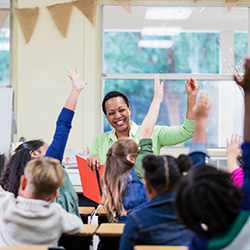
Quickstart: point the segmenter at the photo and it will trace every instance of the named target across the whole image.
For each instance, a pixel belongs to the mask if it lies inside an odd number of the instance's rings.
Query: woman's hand
[[[84,87],[87,83],[88,82],[84,81],[81,80],[79,71],[76,67],[75,71],[69,67],[67,67],[68,73],[68,75],[72,82],[72,88],[80,92]]]
[[[100,159],[99,157],[95,155],[92,155],[88,157],[87,160],[88,166],[90,167],[91,171],[95,171],[99,169],[100,167]]]

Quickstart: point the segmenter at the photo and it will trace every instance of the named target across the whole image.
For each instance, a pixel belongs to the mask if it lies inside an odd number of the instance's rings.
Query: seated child
[[[176,186],[182,177],[183,173],[187,172],[191,168],[192,164],[188,157],[184,155],[180,155],[177,159],[171,156],[162,156],[146,155],[143,160],[143,166],[145,173],[145,184],[148,196],[150,201],[144,208],[129,215],[123,233],[121,237],[119,250],[133,250],[134,245],[187,245],[191,234],[186,230],[184,226],[179,224],[173,208],[174,193]]]
[[[21,176],[19,191],[19,196],[15,198],[14,194],[3,190],[0,185],[0,247],[30,245],[45,245],[49,247],[56,247],[59,239],[62,233],[71,234],[75,234],[80,232],[83,226],[81,219],[74,215],[66,212],[58,203],[48,203],[58,195],[57,189],[64,183],[64,172],[59,161],[49,157],[30,160],[24,170],[24,175]]]
[[[108,219],[112,222],[117,221],[126,221],[128,213],[139,209],[147,204],[148,200],[144,184],[140,181],[135,172],[134,167],[140,167],[142,159],[146,154],[152,153],[152,142],[150,138],[157,120],[160,106],[163,99],[163,83],[160,84],[159,75],[155,76],[154,98],[150,107],[149,111],[142,124],[139,146],[134,140],[128,138],[120,139],[113,144],[108,151],[102,178],[103,199],[103,204],[106,210]]]
[[[67,68],[69,73],[68,74],[72,83],[72,88],[65,105],[58,118],[55,134],[52,142],[50,146],[46,143],[40,140],[33,140],[25,142],[17,147],[15,154],[12,156],[2,172],[0,178],[0,184],[4,190],[14,193],[17,197],[21,176],[24,172],[24,168],[29,160],[41,157],[48,156],[57,159],[61,162],[62,160],[70,129],[79,95],[86,83],[80,79],[80,75],[78,70],[76,70],[76,74],[71,68]],[[78,209],[78,197],[70,180],[65,170],[64,172],[65,176],[64,184],[59,188],[59,196],[54,200],[63,206],[67,211],[77,215],[80,217]]]
[[[207,119],[211,106],[208,95],[204,93],[201,95],[197,104],[194,108],[196,116],[195,130],[193,142],[190,148],[190,156],[194,164],[194,166],[182,180],[177,190],[176,194],[175,203],[179,219],[186,227],[194,232],[189,245],[189,249],[250,249],[250,239],[249,235],[250,225],[250,132],[250,58],[245,59],[245,75],[241,82],[235,77],[236,82],[243,87],[245,94],[244,144],[242,146],[242,151],[244,178],[244,182],[241,191],[233,184],[229,174],[218,170],[211,166],[205,164],[206,146],[206,127]]]

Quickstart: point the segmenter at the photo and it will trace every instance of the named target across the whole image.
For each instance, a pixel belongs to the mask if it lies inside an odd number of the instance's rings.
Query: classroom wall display
[[[65,38],[66,38],[69,24],[71,14],[74,3],[72,2],[68,2],[70,3],[54,4],[56,5],[47,6],[47,8],[49,11],[53,19],[55,24],[60,32],[63,36]]]
[[[10,10],[11,9],[0,9],[0,29],[1,29],[6,21],[7,17],[9,16]]]
[[[12,109],[13,93],[13,89],[11,88],[1,87],[0,90],[0,119],[1,123],[0,128],[0,152],[4,152],[5,157],[7,157],[8,159],[11,142],[12,120]]]
[[[115,0],[116,2],[128,12],[131,13],[131,0]]]
[[[94,27],[96,26],[96,20],[97,8],[98,0],[77,0],[79,1],[74,1],[66,3],[56,4],[51,6],[47,6],[47,10],[48,9],[53,19],[56,26],[64,37],[66,39],[68,27],[73,5],[74,5],[81,11]],[[18,19],[27,44],[30,40],[35,28],[39,14],[39,8],[37,7],[33,9],[25,8],[21,9],[15,7],[15,11]],[[131,13],[131,0],[115,0],[118,4],[128,12]],[[232,9],[239,0],[224,0],[227,6],[228,12]],[[200,0],[194,0],[194,3],[196,3]],[[0,16],[0,25],[1,23],[1,14]]]
[[[15,8],[15,12],[19,21],[21,28],[27,45],[30,40],[32,36],[36,26],[39,15],[39,8],[37,7],[32,9],[31,8],[27,8],[19,9]]]
[[[94,27],[96,26],[96,22],[97,6],[97,0],[79,0],[74,2],[75,6],[81,11]]]
[[[225,0],[227,6],[227,10],[229,13],[234,6],[235,6],[236,2],[240,1],[238,0]],[[194,3],[196,3],[200,0],[194,0]]]

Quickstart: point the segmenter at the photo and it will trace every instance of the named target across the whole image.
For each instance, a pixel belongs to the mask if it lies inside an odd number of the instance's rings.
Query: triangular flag
[[[60,31],[64,38],[66,38],[69,24],[71,14],[74,3],[72,2],[68,2],[70,3],[54,4],[56,5],[47,6],[47,8],[50,12],[51,15],[59,31]]]
[[[230,12],[233,7],[235,6],[236,2],[238,2],[238,0],[226,0],[227,7],[227,11]]]
[[[128,12],[131,13],[131,0],[115,0],[116,2]]]
[[[30,41],[31,37],[33,34],[39,15],[39,8],[37,7],[33,9],[27,8],[20,9],[16,8],[15,7],[15,11],[21,27],[24,37],[26,41],[26,44]]]
[[[194,0],[194,3],[196,3],[200,0]]]
[[[8,16],[10,12],[10,9],[0,9],[0,30],[2,28],[5,23]]]
[[[74,3],[78,8],[85,16],[91,23],[94,27],[96,26],[96,22],[97,6],[97,1],[99,0],[77,0],[79,1],[75,1]]]

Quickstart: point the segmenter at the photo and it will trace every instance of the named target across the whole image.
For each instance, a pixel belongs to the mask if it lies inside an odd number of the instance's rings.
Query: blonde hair
[[[128,211],[124,208],[122,200],[122,194],[126,187],[127,178],[131,178],[129,171],[133,168],[134,164],[127,160],[127,156],[129,155],[134,158],[138,157],[137,156],[138,144],[133,140],[128,138],[124,138],[117,141],[112,145],[108,151],[103,174],[101,182],[102,186],[103,193],[102,200],[104,206],[106,210],[108,219],[112,222],[117,221],[116,216],[116,211],[121,215],[127,215]]]
[[[27,179],[27,180],[33,187],[33,194],[35,198],[45,200],[55,193],[58,188],[63,185],[64,179],[64,172],[59,160],[54,159],[49,157],[44,157],[46,158],[39,158],[29,161],[26,166],[24,170],[24,174]]]

